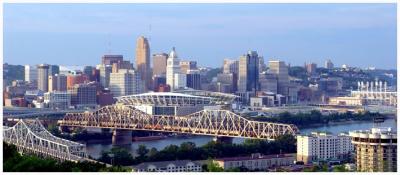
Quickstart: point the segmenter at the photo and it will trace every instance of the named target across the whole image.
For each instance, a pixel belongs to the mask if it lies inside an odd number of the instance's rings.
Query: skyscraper
[[[308,74],[313,75],[316,73],[317,65],[318,64],[312,63],[307,63],[309,64],[305,64],[305,68],[306,68]]]
[[[103,64],[99,66],[98,65],[100,76],[99,74],[100,79],[100,83],[104,88],[108,88],[109,87],[110,75],[111,71],[112,73],[112,67],[111,65],[107,65]]]
[[[38,72],[37,67],[28,65],[25,65],[25,81],[31,82],[36,81],[37,81],[38,77]]]
[[[106,55],[102,56],[102,64],[107,65],[112,65],[114,63],[122,62],[123,60],[123,56],[121,55]]]
[[[159,76],[164,75],[165,77],[167,64],[168,54],[164,53],[160,53],[158,54],[153,54],[153,76]]]
[[[48,75],[52,75],[59,74],[60,70],[59,66],[57,65],[49,65]]]
[[[186,77],[186,87],[192,88],[195,89],[201,89],[201,78],[200,80],[201,76],[200,73],[197,71],[191,70],[187,72]]]
[[[151,86],[151,77],[150,58],[150,49],[149,44],[147,38],[141,36],[137,39],[136,52],[136,69],[139,73],[141,77],[141,79],[145,84],[145,91],[147,91]]]
[[[331,60],[329,59],[325,61],[325,68],[328,69],[333,69],[334,67],[334,66]]]
[[[181,71],[181,73],[185,74],[189,73],[187,72],[191,70],[196,70],[197,68],[197,62],[195,61],[180,61]]]
[[[239,61],[239,67],[238,86],[238,90],[239,92],[256,91],[259,89],[259,61],[260,57],[258,55],[256,51],[249,51],[247,54],[240,56]]]
[[[55,75],[49,75],[48,79],[48,83],[49,85],[48,90],[49,92],[56,91],[66,91],[67,89],[67,77],[65,75],[57,74]]]
[[[226,74],[232,73],[237,74],[238,74],[239,71],[238,68],[239,61],[237,60],[224,59],[223,66],[223,73]]]
[[[38,75],[38,89],[43,91],[46,92],[48,91],[48,75],[49,65],[47,64],[39,64],[41,65],[37,65]]]
[[[277,76],[278,80],[278,94],[287,95],[288,95],[289,78],[288,69],[288,65],[287,67],[284,61],[274,60],[270,60],[269,63],[269,70],[268,72]]]
[[[171,51],[167,60],[167,68],[166,72],[167,80],[167,85],[169,85],[172,91],[176,89],[177,88],[175,85],[175,74],[181,74],[180,59],[179,61],[178,56],[175,50],[175,47],[173,47],[172,51]]]

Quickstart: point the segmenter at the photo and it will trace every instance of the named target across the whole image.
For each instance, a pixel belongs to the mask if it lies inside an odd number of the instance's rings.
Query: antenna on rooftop
[[[107,38],[108,42],[107,40],[107,46],[108,54],[111,54],[111,35],[112,34],[108,33],[108,40]]]
[[[152,27],[150,23],[149,25],[149,31],[148,36],[148,40],[151,41],[151,31]]]

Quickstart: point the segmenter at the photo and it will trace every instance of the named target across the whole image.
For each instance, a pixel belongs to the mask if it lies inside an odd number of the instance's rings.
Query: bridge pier
[[[213,138],[213,141],[221,143],[230,144],[234,143],[233,142],[233,137],[231,137],[217,136]]]
[[[70,128],[67,126],[59,126],[59,131],[63,133],[68,132],[70,132]]]
[[[113,131],[112,140],[112,144],[115,145],[126,145],[131,144],[132,140],[132,131],[130,130],[126,130],[116,129],[114,130]]]

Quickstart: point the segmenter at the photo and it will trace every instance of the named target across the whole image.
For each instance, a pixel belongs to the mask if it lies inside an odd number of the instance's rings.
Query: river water
[[[169,137],[165,139],[160,140],[148,141],[140,141],[134,142],[129,146],[123,146],[130,151],[132,155],[136,155],[136,150],[140,144],[145,145],[149,149],[153,147],[157,149],[157,150],[161,150],[167,146],[172,144],[173,145],[179,145],[184,142],[194,142],[198,146],[204,145],[213,139],[212,137],[208,136],[192,136],[188,137]],[[366,130],[372,128],[374,125],[372,121],[359,122],[343,123],[324,125],[325,126],[318,126],[300,129],[300,134],[308,134],[314,131],[325,131],[330,132],[333,134],[338,134],[342,132],[347,132],[353,130]],[[93,157],[96,158],[100,157],[103,150],[105,151],[109,150],[114,146],[109,142],[102,143],[86,143],[87,149],[88,154]],[[397,122],[393,119],[386,119],[382,124],[381,122],[380,127],[391,127],[395,130],[397,130]],[[235,143],[241,143],[246,139],[240,138],[234,138],[233,141]]]

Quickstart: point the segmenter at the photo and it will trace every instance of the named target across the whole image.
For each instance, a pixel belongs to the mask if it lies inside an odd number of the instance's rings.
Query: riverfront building
[[[54,92],[50,92],[44,93],[44,102],[48,108],[55,109],[68,109],[71,105],[71,95],[69,92],[65,91],[52,91]]]
[[[25,81],[32,82],[37,81],[38,75],[38,71],[36,67],[35,66],[25,65]]]
[[[364,130],[353,131],[349,133],[352,138],[352,143],[355,147],[356,155],[356,161],[357,171],[366,172],[397,172],[397,136],[396,132],[391,130],[391,128],[373,128],[370,130]]]
[[[354,149],[351,143],[351,137],[344,134],[337,135],[337,136],[326,133],[320,132],[314,132],[309,135],[301,136],[302,135],[297,136],[297,161],[302,161],[306,164],[313,162],[323,161],[327,161],[331,160],[333,161],[346,159]]]
[[[199,161],[181,160],[177,160],[175,161],[171,161],[151,162],[145,162],[133,167],[134,171],[141,172],[201,172],[202,170],[202,163],[198,162]]]
[[[110,84],[109,86],[111,93],[115,96],[113,97],[137,94],[142,92],[142,82],[138,73],[133,70],[121,69],[117,71],[119,72],[114,72],[110,74]]]

